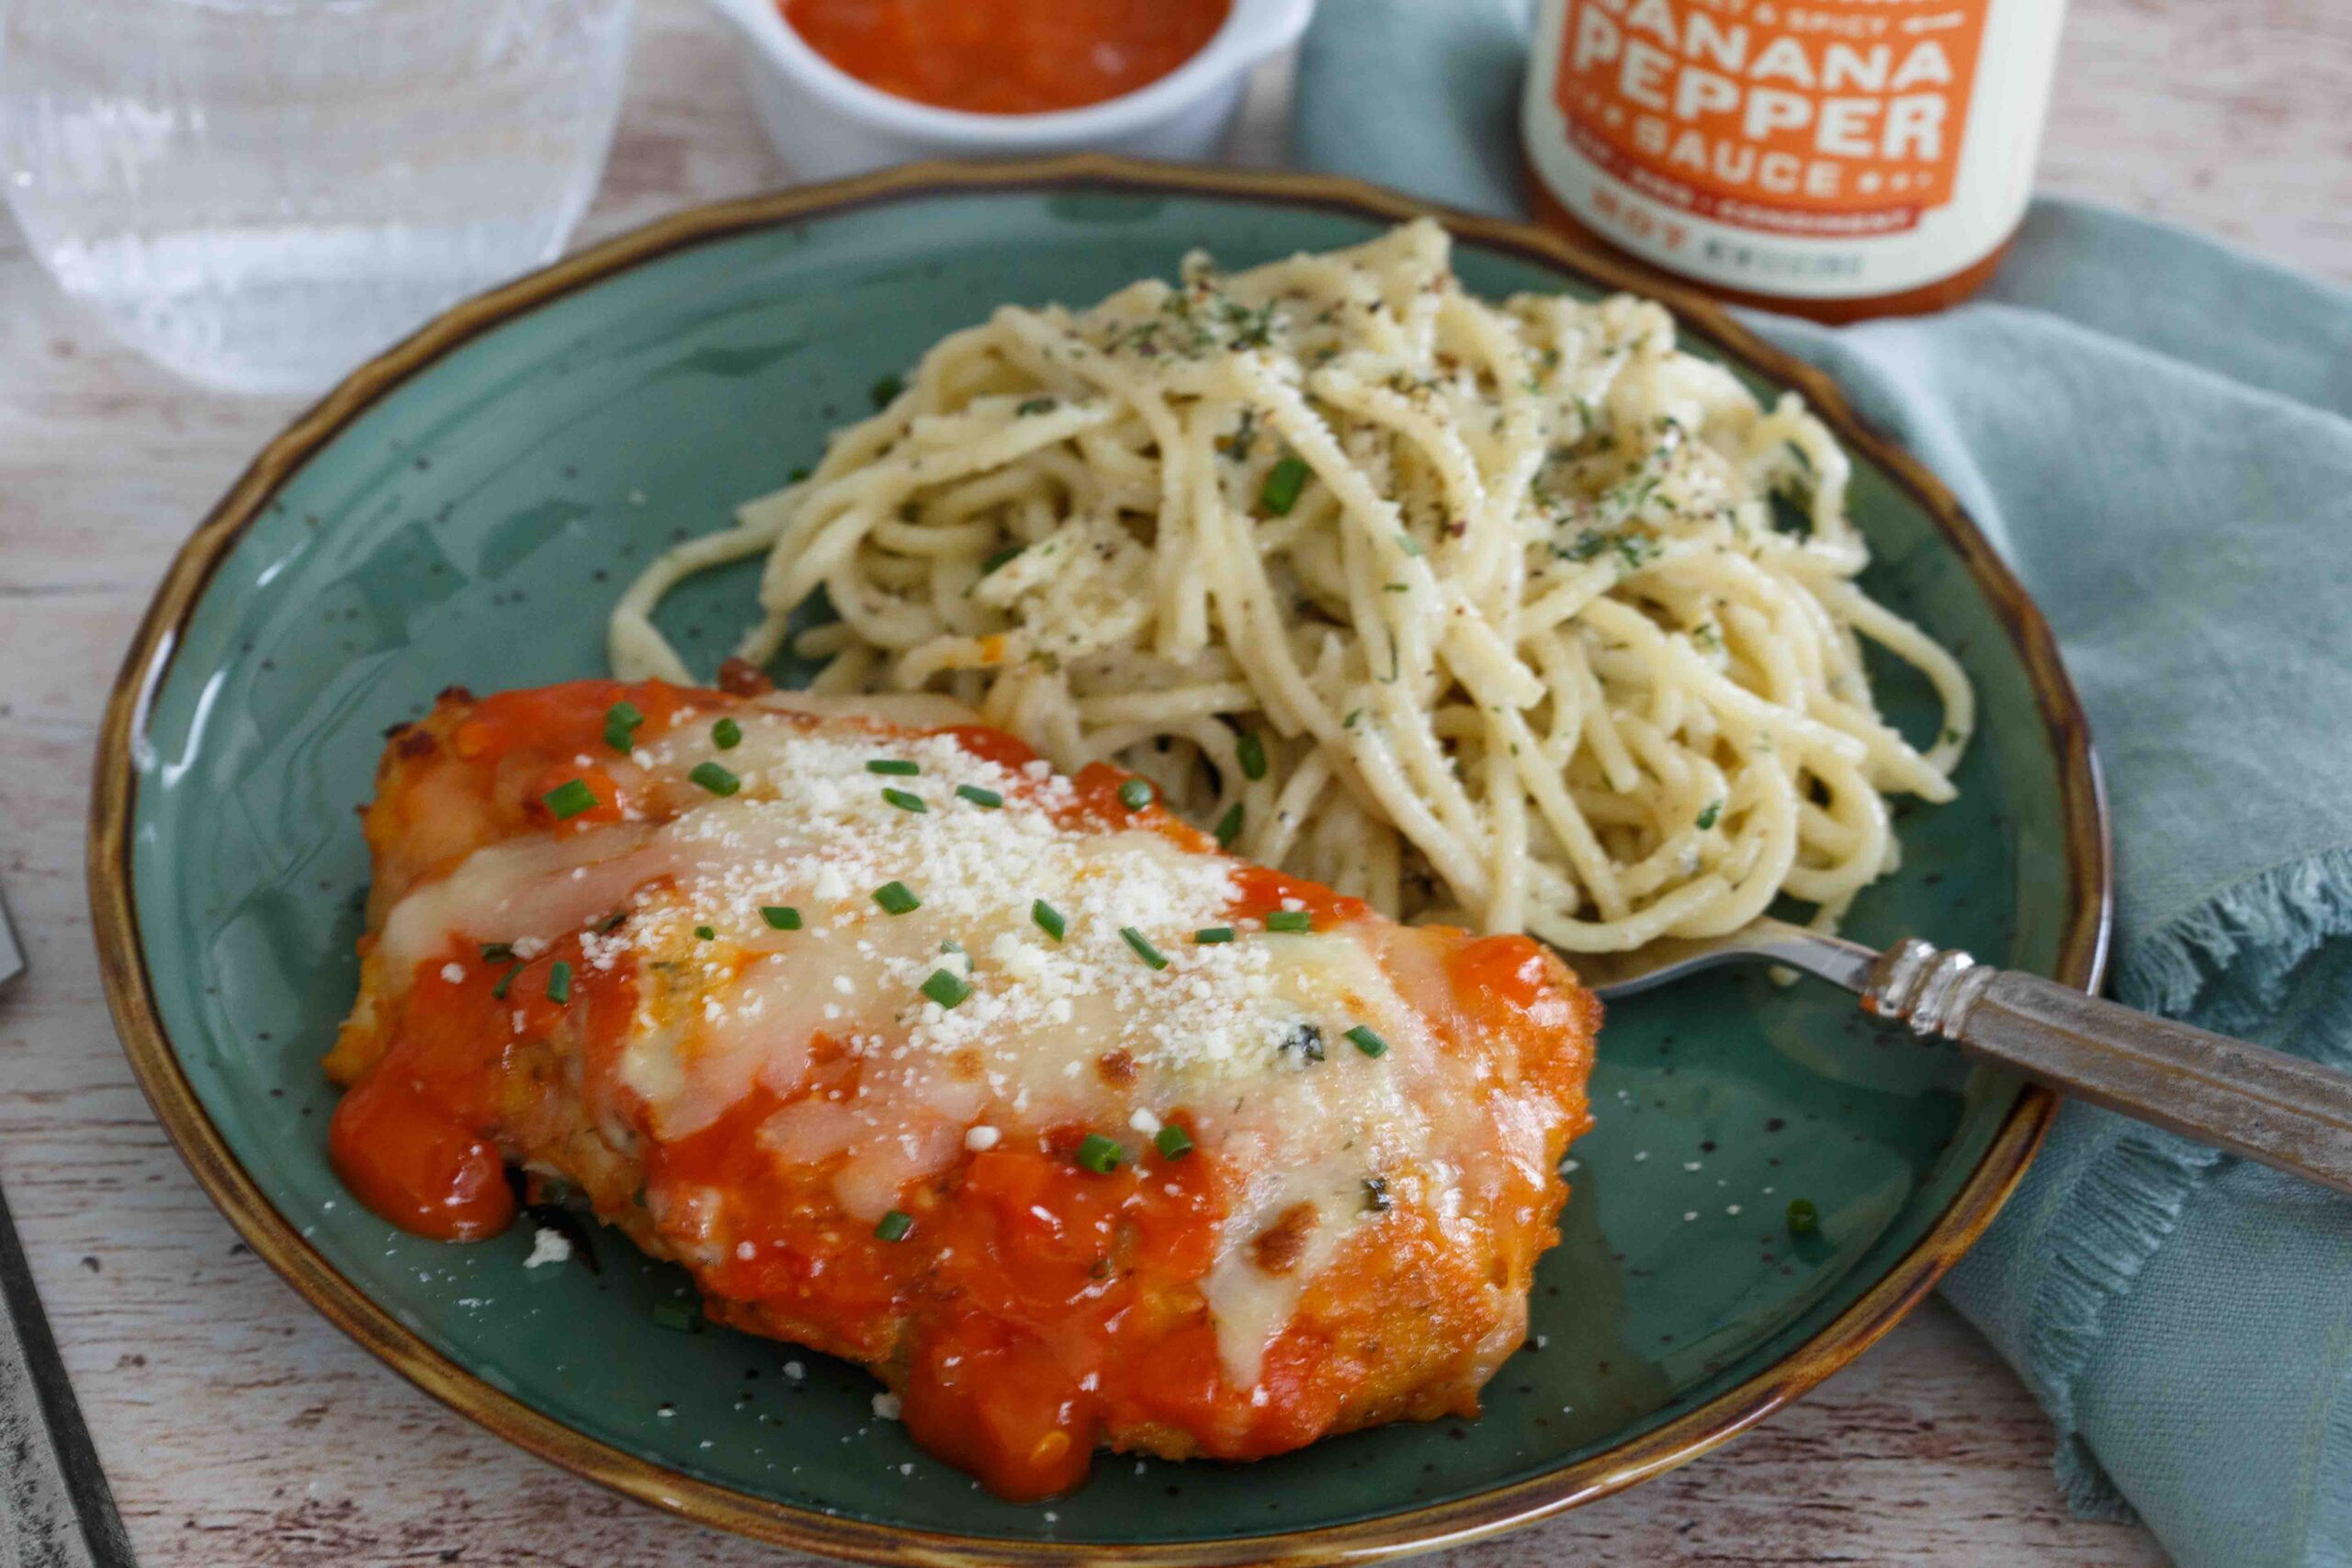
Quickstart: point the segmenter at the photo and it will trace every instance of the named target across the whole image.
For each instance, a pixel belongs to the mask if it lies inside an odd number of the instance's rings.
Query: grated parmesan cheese
[[[1398,993],[1371,926],[1270,936],[1257,921],[1234,920],[1236,861],[1186,851],[1153,830],[1064,828],[1074,788],[1040,761],[1011,770],[966,750],[954,738],[790,718],[746,705],[727,763],[741,787],[721,798],[686,782],[709,751],[702,726],[681,723],[609,767],[645,816],[584,834],[514,840],[475,852],[450,877],[413,892],[387,918],[384,942],[394,955],[502,940],[526,957],[576,931],[591,970],[634,972],[639,1007],[618,1067],[663,1138],[691,1134],[763,1087],[785,1102],[759,1134],[779,1160],[807,1164],[840,1156],[834,1188],[845,1212],[869,1224],[967,1152],[1071,1122],[1151,1139],[1181,1108],[1204,1150],[1226,1149],[1255,1173],[1224,1224],[1217,1266],[1204,1284],[1229,1376],[1247,1387],[1312,1275],[1363,1216],[1363,1182],[1374,1170],[1450,1227],[1467,1226],[1460,1168],[1437,1156],[1477,1122],[1476,1071],[1432,1047],[1432,1025]],[[1275,1215],[1304,1201],[1320,1216],[1297,1267],[1279,1279],[1261,1272],[1248,1244]],[[855,1075],[810,1083],[820,1033],[855,1058]],[[1359,1024],[1390,1043],[1385,1056],[1322,1047]],[[914,908],[892,914],[875,895],[895,882],[914,895]],[[779,905],[800,912],[796,930],[773,929],[761,911]],[[1234,942],[1197,944],[1194,931],[1235,925]],[[1041,899],[1061,917],[1058,941],[1032,914]],[[1003,797],[994,809],[956,795],[960,784]],[[884,757],[917,769],[877,776],[866,765]],[[885,786],[923,801],[921,813],[892,804]],[[1155,966],[1122,932],[1130,929],[1164,962]]]
[[[574,1250],[570,1240],[558,1231],[548,1227],[539,1227],[535,1234],[532,1250],[523,1265],[526,1269],[533,1269],[550,1264],[558,1264],[570,1260]]]

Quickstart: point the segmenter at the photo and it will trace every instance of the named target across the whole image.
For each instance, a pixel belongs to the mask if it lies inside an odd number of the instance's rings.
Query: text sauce
[[[1933,309],[1956,301],[1985,278],[2025,211],[2052,78],[2062,5],[2052,0],[1545,0],[1521,120],[1539,213],[1550,223],[1734,299],[1837,320]]]

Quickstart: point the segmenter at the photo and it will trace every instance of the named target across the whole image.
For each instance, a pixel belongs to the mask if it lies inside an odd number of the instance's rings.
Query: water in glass
[[[119,336],[167,367],[206,385],[256,392],[321,387],[456,299],[555,256],[594,191],[618,107],[631,0],[0,0],[0,186],[35,254],[69,295],[95,310]]]

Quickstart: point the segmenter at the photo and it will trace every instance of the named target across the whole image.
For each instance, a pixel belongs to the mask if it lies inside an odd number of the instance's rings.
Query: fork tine
[[[1747,961],[1784,964],[1835,983],[1859,995],[1863,991],[1875,953],[1867,947],[1770,918],[1761,918],[1730,933],[1706,938],[1662,938],[1628,952],[1610,953],[1561,953],[1584,983],[1607,1001],[1659,987],[1702,969]]]

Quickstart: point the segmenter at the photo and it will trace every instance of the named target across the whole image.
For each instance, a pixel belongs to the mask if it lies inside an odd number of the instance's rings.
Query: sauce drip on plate
[[[937,107],[980,113],[1016,115],[1068,109],[1115,98],[1165,76],[1201,50],[1225,21],[1230,0],[780,0],[784,18],[830,63],[886,93]]]

